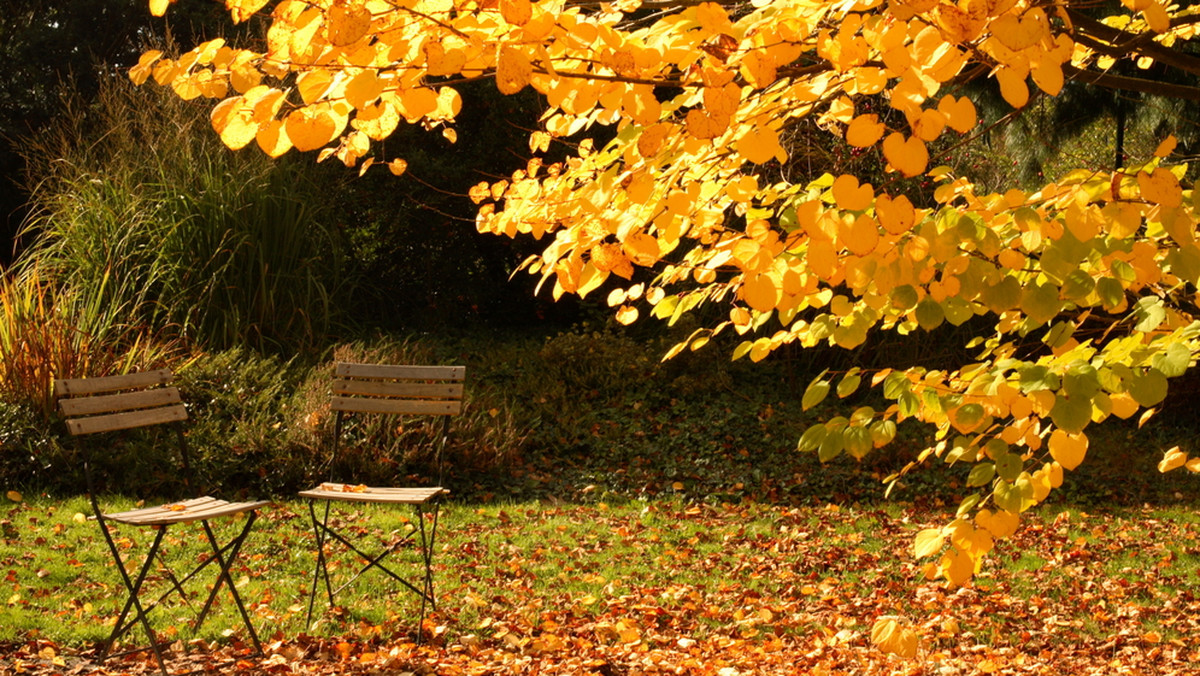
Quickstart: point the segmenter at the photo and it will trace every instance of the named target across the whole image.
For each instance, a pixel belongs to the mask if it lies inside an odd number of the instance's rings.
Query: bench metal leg
[[[436,599],[433,592],[432,564],[439,512],[438,505],[434,503],[432,511],[432,524],[427,529],[424,509],[419,505],[415,505],[418,524],[417,528],[378,554],[369,554],[328,525],[330,505],[326,501],[323,518],[318,518],[312,499],[309,503],[317,545],[317,557],[311,588],[307,624],[311,628],[313,611],[319,578],[324,580],[330,607],[334,605],[334,597],[372,568],[378,569],[420,597],[421,605],[417,636],[417,643],[423,642],[423,621],[429,606],[436,610]],[[354,575],[334,590],[328,570],[328,560],[324,552],[325,543],[335,540],[368,562]],[[398,549],[403,543],[414,535],[418,537],[419,557],[423,570],[418,585],[398,574],[383,563],[384,559]]]
[[[136,622],[141,624],[150,642],[150,647],[154,653],[158,665],[163,676],[168,676],[161,648],[147,617],[147,612],[140,603],[139,594],[149,571],[153,564],[166,531],[165,527],[157,527],[155,537],[135,580],[131,579],[123,560],[102,515],[97,515],[100,525],[129,596],[115,624],[112,632],[102,647],[101,660],[108,657],[114,643]],[[125,619],[131,609],[135,610],[135,619],[126,624]]]

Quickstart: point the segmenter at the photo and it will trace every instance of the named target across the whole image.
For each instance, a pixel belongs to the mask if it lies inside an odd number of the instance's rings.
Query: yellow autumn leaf
[[[703,109],[696,108],[688,111],[684,121],[688,134],[698,139],[711,139],[721,135],[728,127],[729,118],[718,118],[711,115]]]
[[[913,550],[914,557],[919,559],[934,555],[941,551],[945,543],[945,537],[941,528],[931,528],[920,531],[914,539]]]
[[[250,18],[261,9],[268,4],[269,0],[225,0],[226,7],[229,9],[232,18],[235,24],[240,23]]]
[[[528,0],[500,0],[499,4],[501,15],[506,22],[512,25],[519,26],[524,26],[529,22],[532,16],[532,3]]]
[[[280,120],[270,120],[265,123],[261,123],[255,137],[256,143],[264,153],[271,157],[280,157],[294,147],[284,128],[284,122]]]
[[[344,95],[347,102],[356,109],[361,109],[373,104],[383,92],[384,86],[377,73],[372,69],[366,69],[350,79],[345,88]]]
[[[750,51],[743,59],[741,66],[741,72],[751,86],[757,89],[763,89],[770,85],[777,79],[777,65],[769,52],[761,51]]]
[[[924,109],[918,117],[911,122],[911,126],[914,136],[928,142],[931,142],[937,139],[947,125],[947,118],[946,114],[936,109]]]
[[[939,573],[953,586],[961,586],[970,580],[974,573],[975,563],[971,555],[956,548],[952,547],[943,554],[938,566]]]
[[[741,294],[742,299],[753,309],[763,312],[768,312],[775,309],[782,297],[781,289],[772,275],[768,274],[753,274],[747,275],[742,287]]]
[[[496,70],[496,81],[498,89],[504,94],[509,95],[516,94],[529,84],[533,69],[530,59],[520,48],[506,44],[501,47],[498,54]]]
[[[909,625],[894,617],[881,617],[872,626],[870,637],[872,643],[885,652],[909,659],[915,658],[918,654],[920,641],[916,631]]]
[[[161,57],[162,53],[160,50],[149,50],[141,55],[137,64],[129,69],[129,78],[137,85],[141,85],[150,77],[155,63]]]
[[[617,312],[615,317],[618,322],[623,325],[628,325],[636,321],[639,315],[638,308],[624,304]]]
[[[915,176],[924,172],[928,163],[928,152],[924,142],[915,137],[906,138],[900,132],[894,132],[883,141],[883,153],[888,162],[897,170],[907,177]]]
[[[909,231],[915,223],[915,210],[910,200],[904,194],[894,199],[889,195],[883,194],[876,197],[875,204],[876,214],[880,223],[887,232],[894,235],[899,235]]]
[[[780,144],[777,132],[768,128],[752,129],[742,136],[737,145],[738,151],[744,158],[755,164],[763,164],[773,159],[777,159],[782,162],[786,159],[786,153]]]
[[[835,201],[840,208],[850,211],[863,211],[870,207],[874,199],[874,192],[870,183],[860,184],[856,177],[848,174],[842,174],[835,179],[831,189]]]
[[[1155,0],[1142,10],[1144,16],[1152,31],[1160,34],[1168,32],[1171,26],[1171,18],[1165,6],[1160,2]]]
[[[1175,149],[1178,143],[1176,138],[1173,134],[1170,135],[1159,144],[1153,154],[1153,157],[1164,158],[1170,155]]]
[[[321,111],[315,111],[309,108],[302,108],[292,111],[284,120],[284,128],[292,144],[300,151],[308,151],[323,147],[337,136],[337,127],[333,119],[328,113]]]
[[[1162,473],[1166,473],[1178,468],[1186,465],[1189,459],[1188,454],[1180,450],[1177,445],[1167,451],[1158,465],[1158,470]]]
[[[152,15],[158,17],[164,16],[170,4],[174,3],[174,0],[149,0],[149,9]]]
[[[845,139],[848,144],[857,147],[869,147],[877,143],[882,137],[886,129],[885,125],[879,122],[878,115],[874,114],[863,114],[854,118],[847,127]]]
[[[330,44],[337,46],[345,46],[355,43],[366,35],[370,29],[372,18],[371,12],[365,6],[346,3],[335,3],[328,11],[326,17],[326,29]]]
[[[21,493],[14,490],[10,490],[6,492],[6,496],[10,501],[18,503],[23,502],[23,497]]]
[[[1073,470],[1080,465],[1086,454],[1088,447],[1088,437],[1082,433],[1072,434],[1060,429],[1055,429],[1051,434],[1048,445],[1052,458],[1067,470]]]
[[[972,101],[967,97],[956,98],[948,94],[940,99],[938,105],[938,110],[945,114],[947,125],[960,133],[966,133],[972,130],[978,123],[977,111]]]
[[[1019,515],[1003,510],[991,511],[983,508],[975,517],[976,523],[997,539],[1007,537],[1015,533],[1019,523]]]
[[[1030,13],[1020,18],[1010,12],[992,21],[990,25],[991,32],[1003,45],[1011,50],[1019,52],[1038,43],[1048,34],[1048,24],[1040,21],[1038,16]]]
[[[1142,197],[1148,201],[1167,208],[1174,208],[1180,206],[1182,202],[1182,189],[1178,180],[1172,172],[1162,167],[1156,167],[1152,173],[1138,172],[1137,181]]]
[[[210,115],[211,124],[225,145],[230,148],[236,150],[243,148],[256,138],[259,126],[252,118],[253,109],[245,106],[245,97],[238,96],[224,100],[213,109]]]
[[[1018,109],[1023,108],[1029,101],[1029,91],[1026,81],[1027,73],[1018,71],[1008,66],[1003,66],[996,71],[995,76],[999,84],[1002,96],[1012,107]]]
[[[389,171],[394,175],[399,176],[405,173],[407,166],[406,160],[398,158],[388,163],[387,164]]]

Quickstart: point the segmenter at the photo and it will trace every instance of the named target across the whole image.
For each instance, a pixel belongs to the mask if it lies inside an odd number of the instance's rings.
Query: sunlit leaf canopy
[[[845,453],[859,459],[895,438],[896,423],[912,418],[936,426],[936,442],[905,470],[934,459],[971,465],[968,496],[951,525],[918,539],[915,555],[932,558],[925,573],[959,584],[968,580],[997,539],[1014,532],[1019,514],[1042,501],[1087,455],[1089,426],[1111,417],[1145,419],[1168,395],[1169,381],[1192,367],[1200,339],[1195,313],[1200,264],[1194,191],[1168,137],[1153,155],[1120,169],[1084,167],[1049,185],[982,195],[970,179],[939,165],[939,158],[982,131],[969,86],[992,81],[1016,116],[1039,97],[1056,97],[1069,82],[1200,100],[1197,88],[1126,73],[1165,70],[1194,81],[1200,70],[1193,48],[1200,12],[1154,0],[1126,0],[1105,17],[1096,2],[1001,0],[754,0],[750,2],[505,0],[282,0],[271,11],[264,51],[240,49],[215,39],[175,59],[150,51],[130,73],[137,83],[152,78],[185,98],[214,97],[213,126],[231,149],[254,145],[273,157],[295,148],[366,170],[376,163],[402,174],[404,159],[381,156],[378,145],[404,124],[438,130],[450,140],[462,103],[455,84],[489,77],[505,95],[532,88],[546,100],[542,128],[531,135],[529,164],[508,179],[472,188],[479,231],[540,238],[546,248],[523,265],[554,293],[587,295],[604,286],[620,323],[648,314],[671,323],[703,305],[719,307],[720,321],[698,330],[672,352],[698,348],[723,331],[744,336],[733,356],[761,360],[782,345],[859,347],[872,331],[918,332],[974,321],[978,361],[961,367],[822,374],[803,396],[806,410],[833,392],[846,397],[867,381],[891,403],[882,411],[866,407],[809,428],[798,444],[828,460]],[[809,118],[849,146],[878,156],[884,179],[832,174],[804,184],[784,181],[789,127]],[[263,0],[225,0],[235,20],[246,20],[268,4]],[[1171,449],[1161,467],[1200,469],[1182,450]],[[909,196],[918,181],[935,182],[932,201]],[[542,160],[562,141],[572,148],[564,162]],[[170,2],[151,0],[152,11],[162,14]]]

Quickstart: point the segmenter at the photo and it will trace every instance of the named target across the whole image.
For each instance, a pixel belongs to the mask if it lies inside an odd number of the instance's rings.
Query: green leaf
[[[973,403],[964,405],[955,410],[953,414],[954,424],[964,433],[975,429],[983,418],[986,412],[982,405]]]
[[[873,448],[873,442],[869,429],[865,427],[851,426],[845,430],[843,443],[845,451],[853,457],[860,460],[868,454]]]
[[[1014,308],[1019,305],[1021,297],[1021,285],[1015,277],[1006,276],[1000,283],[985,287],[981,294],[981,298],[985,305],[993,312],[997,314]]]
[[[1128,392],[1139,405],[1148,408],[1155,406],[1165,399],[1168,388],[1167,378],[1157,369],[1148,369],[1143,375],[1135,375],[1128,383]]]
[[[1013,453],[1007,453],[995,458],[995,464],[996,474],[1009,481],[1016,481],[1023,469],[1023,461],[1020,455]]]
[[[920,399],[915,394],[910,391],[905,391],[901,395],[897,400],[898,407],[900,414],[906,417],[911,417],[915,415],[919,412],[921,403]]]
[[[916,306],[919,301],[919,296],[915,288],[908,284],[895,287],[890,294],[890,301],[893,307],[901,311],[906,311]]]
[[[1088,296],[1096,287],[1096,281],[1091,275],[1081,269],[1077,269],[1068,274],[1062,285],[1062,296],[1070,300],[1080,300]]]
[[[1043,324],[1053,319],[1060,311],[1062,306],[1057,289],[1053,284],[1035,285],[1026,286],[1022,294],[1020,308],[1025,315],[1036,324]]]
[[[1152,361],[1154,368],[1168,378],[1182,376],[1190,366],[1191,358],[1191,351],[1184,345],[1180,343],[1172,343],[1162,352],[1154,356]]]
[[[807,452],[816,451],[820,446],[828,432],[828,428],[822,422],[807,429],[801,436],[797,446],[798,450]]]
[[[1097,370],[1091,364],[1084,362],[1079,362],[1070,367],[1062,380],[1062,390],[1070,397],[1091,400],[1102,388]]]
[[[856,392],[861,383],[862,379],[858,373],[858,369],[853,369],[845,375],[839,383],[836,390],[839,398],[845,398]]]
[[[1059,386],[1059,377],[1044,366],[1034,365],[1020,371],[1019,380],[1022,393],[1027,393],[1044,390],[1056,390]]]
[[[1073,433],[1079,433],[1090,423],[1092,410],[1091,399],[1079,397],[1069,398],[1059,394],[1050,413],[1051,418],[1056,426],[1065,431]]]
[[[845,447],[844,427],[837,429],[831,429],[822,440],[818,449],[818,457],[821,462],[827,462],[837,457]]]
[[[956,513],[956,517],[963,518],[973,510],[982,500],[984,496],[977,493],[966,497],[960,504]]]
[[[1123,285],[1115,279],[1108,277],[1097,280],[1096,289],[1097,294],[1106,310],[1112,310],[1120,306],[1124,299],[1125,295],[1125,291]]]
[[[1150,296],[1139,299],[1133,310],[1134,316],[1137,320],[1134,329],[1143,332],[1149,332],[1158,328],[1166,318],[1166,312],[1161,299],[1155,296]]]
[[[877,447],[881,447],[893,441],[897,432],[897,424],[892,420],[881,420],[874,423],[870,426],[870,430],[873,443]]]
[[[973,304],[960,298],[954,297],[945,299],[944,308],[946,318],[949,323],[954,326],[960,326],[974,317],[975,313]]]
[[[996,473],[996,468],[994,463],[990,462],[982,462],[976,464],[969,473],[967,480],[967,486],[972,487],[976,487],[985,485],[992,481]]]
[[[945,318],[945,314],[944,310],[940,304],[930,298],[926,298],[916,305],[915,312],[915,317],[919,325],[923,328],[928,331],[935,329],[942,324]]]
[[[893,371],[886,376],[883,383],[883,393],[886,398],[894,400],[898,400],[904,393],[911,393],[911,383],[903,372]]]
[[[802,397],[802,410],[807,411],[820,403],[826,398],[830,391],[830,382],[822,379],[823,373],[811,382],[806,389]]]

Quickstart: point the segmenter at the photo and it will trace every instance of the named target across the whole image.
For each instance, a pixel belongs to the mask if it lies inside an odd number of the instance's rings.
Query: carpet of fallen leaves
[[[168,665],[173,672],[308,674],[482,675],[487,674],[685,674],[727,676],[761,674],[1200,674],[1200,524],[1186,518],[1165,519],[1148,509],[1099,514],[1048,511],[1034,515],[969,587],[952,589],[920,579],[909,551],[914,530],[946,521],[942,510],[905,507],[886,512],[867,506],[776,507],[751,505],[713,506],[664,501],[611,508],[604,504],[450,508],[446,518],[448,534],[437,555],[439,610],[425,619],[425,644],[415,644],[411,614],[403,613],[375,625],[342,611],[320,636],[304,633],[278,615],[297,598],[279,600],[285,590],[304,589],[303,581],[282,581],[271,594],[246,599],[264,632],[265,655],[254,655],[238,634],[211,642],[197,639],[175,645]],[[152,656],[140,653],[98,662],[94,647],[58,644],[48,631],[0,646],[0,674],[138,674],[158,672]],[[895,615],[913,623],[922,638],[919,658],[908,660],[885,654],[869,642],[870,627],[880,617]],[[0,562],[15,599],[38,564],[38,557],[10,556]],[[249,555],[242,572],[270,580],[271,560]],[[302,526],[290,506],[274,507],[276,520]],[[69,614],[35,598],[27,612]],[[21,520],[9,518],[5,537],[13,536]]]

